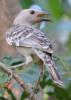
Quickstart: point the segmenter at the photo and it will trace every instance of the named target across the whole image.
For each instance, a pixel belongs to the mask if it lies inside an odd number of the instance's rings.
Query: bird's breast
[[[34,53],[32,49],[33,48],[27,47],[16,47],[19,53],[21,53],[23,55],[32,55]]]

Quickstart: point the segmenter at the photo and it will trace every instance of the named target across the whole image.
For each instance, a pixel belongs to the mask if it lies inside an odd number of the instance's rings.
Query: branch
[[[28,87],[29,88],[27,84],[26,86],[26,83],[15,73],[13,73],[13,71],[5,66],[4,64],[0,62],[0,67],[3,71],[9,75],[13,75],[11,76],[18,82],[16,83],[20,83],[19,84],[24,90],[28,95],[29,99],[34,100],[36,100],[34,94],[31,96],[31,92],[30,94]]]
[[[38,88],[40,81],[41,78],[43,74],[41,71],[38,79],[36,82],[35,87],[32,92],[31,95],[33,95]]]

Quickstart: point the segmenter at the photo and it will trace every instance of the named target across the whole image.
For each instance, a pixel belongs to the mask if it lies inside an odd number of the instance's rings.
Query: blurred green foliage
[[[69,48],[69,52],[71,52],[71,35],[70,33],[69,39],[67,43],[67,47]]]
[[[54,58],[57,68],[57,69],[60,73],[61,78],[62,77],[65,87],[63,88],[58,87],[52,83],[52,81],[50,75],[46,71],[43,76],[44,77],[41,77],[40,81],[40,85],[43,90],[44,90],[46,95],[47,95],[47,99],[46,99],[45,98],[45,95],[44,98],[45,100],[47,100],[48,100],[49,95],[50,96],[56,100],[71,100],[71,30],[69,30],[69,27],[71,24],[70,21],[71,21],[70,17],[71,19],[71,5],[69,1],[70,0],[20,0],[20,5],[21,3],[22,8],[28,8],[33,4],[37,4],[42,8],[46,10],[48,10],[51,15],[50,14],[51,19],[52,17],[53,23],[49,23],[49,24],[47,23],[46,27],[42,30],[48,33],[47,34],[50,38],[51,39],[56,40],[54,39],[59,38],[55,36],[59,36],[58,33],[60,34],[61,32],[60,39],[62,36],[64,40],[64,36],[66,35],[68,37],[65,43],[64,44],[59,44],[66,48],[66,51],[65,51],[61,53],[59,51],[54,54],[55,58]],[[33,64],[33,65],[25,70],[23,69],[18,68],[18,70],[14,70],[20,75],[21,78],[25,80],[25,82],[29,83],[33,85],[34,88],[35,84],[35,81],[38,80],[40,72],[38,65]],[[8,67],[14,65],[19,64],[25,61],[23,60],[19,57],[12,58],[14,57],[10,56],[7,56],[2,59],[1,58],[1,62],[8,66]],[[7,75],[1,70],[0,71],[0,83],[2,83],[2,84],[8,81],[9,79],[10,81],[10,77]],[[21,95],[20,100],[24,100],[27,96],[27,93],[23,92]],[[15,98],[11,91],[7,91],[12,97],[13,100],[13,96],[15,100],[17,99]],[[69,26],[67,25],[62,23],[62,21],[64,21],[70,23],[70,25]],[[2,99],[2,94],[0,91],[0,93]],[[64,33],[65,31],[65,35],[62,34],[64,34]],[[63,30],[62,28],[63,26]],[[59,42],[61,43],[61,41]]]
[[[22,8],[27,8],[33,4],[34,2],[31,0],[26,1],[28,0],[20,0],[20,1]]]
[[[61,2],[58,0],[48,0],[48,5],[54,17],[55,18],[59,18],[63,15],[62,10]]]

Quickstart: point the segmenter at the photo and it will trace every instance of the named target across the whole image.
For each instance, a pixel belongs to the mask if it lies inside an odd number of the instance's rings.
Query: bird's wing
[[[50,42],[46,37],[44,34],[44,33],[37,29],[31,26],[27,25],[13,25],[12,28],[9,29],[6,36],[6,39],[9,44],[12,45],[13,42],[15,46],[21,46],[30,47],[38,49],[40,49],[45,52],[48,53],[53,53],[53,48]]]

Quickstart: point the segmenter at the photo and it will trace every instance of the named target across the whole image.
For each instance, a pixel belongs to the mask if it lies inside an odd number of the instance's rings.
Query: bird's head
[[[21,13],[15,18],[14,23],[15,24],[22,24],[20,25],[25,24],[31,24],[32,25],[38,23],[42,21],[47,21],[41,17],[45,16],[43,15],[49,14],[47,12],[43,11],[38,11],[30,9],[28,9],[21,11]],[[49,20],[48,19],[48,21],[49,21]]]

